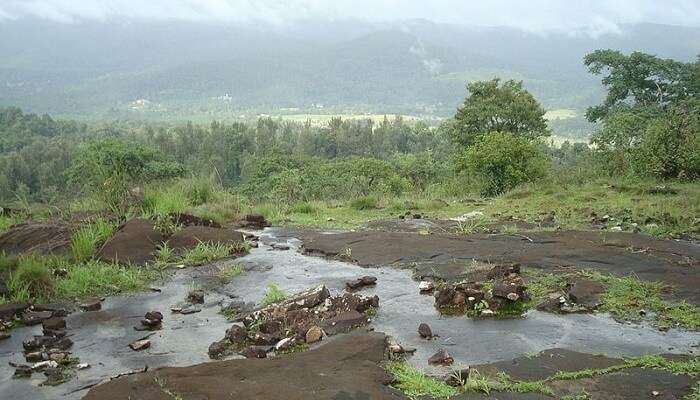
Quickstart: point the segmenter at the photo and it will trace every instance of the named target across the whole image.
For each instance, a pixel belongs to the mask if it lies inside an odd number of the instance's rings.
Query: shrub
[[[144,195],[143,206],[143,211],[145,215],[159,215],[163,216],[172,213],[179,213],[184,211],[191,204],[185,192],[180,185],[176,184],[165,187],[161,186],[154,188],[149,188]]]
[[[50,259],[34,255],[19,257],[15,257],[0,255],[0,275],[5,276],[9,300],[16,301],[28,301],[32,299],[45,299],[53,290],[54,281],[49,266]]]
[[[482,195],[491,196],[500,194],[522,183],[534,181],[545,175],[547,159],[540,149],[526,138],[503,132],[493,132],[484,136],[473,146],[466,151],[463,161],[465,168],[480,178],[482,187],[481,191]]]
[[[354,200],[350,202],[350,207],[356,210],[367,210],[379,208],[377,206],[378,202],[376,198],[372,196],[364,196],[366,197],[361,197]]]

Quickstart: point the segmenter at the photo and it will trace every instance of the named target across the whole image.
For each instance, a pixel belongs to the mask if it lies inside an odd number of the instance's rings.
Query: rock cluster
[[[296,346],[312,344],[322,340],[325,336],[347,331],[367,323],[369,319],[368,314],[370,310],[379,306],[378,296],[367,297],[351,293],[346,293],[333,297],[324,285],[319,286],[292,296],[280,302],[256,309],[238,318],[235,324],[228,330],[222,340],[212,343],[209,349],[209,356],[214,359],[219,359],[237,352],[248,358],[264,358],[269,351],[284,352]]]
[[[490,283],[474,281],[468,281],[445,285],[434,292],[436,308],[444,311],[455,310],[461,312],[477,312],[482,316],[492,315],[498,311],[529,299],[526,290],[526,286],[520,272],[520,266],[517,264],[495,265],[486,275],[486,280]]]

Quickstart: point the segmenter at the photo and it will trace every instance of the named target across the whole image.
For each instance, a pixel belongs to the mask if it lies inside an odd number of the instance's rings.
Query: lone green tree
[[[546,111],[529,92],[523,88],[522,82],[510,80],[501,83],[499,78],[488,80],[469,83],[467,87],[469,93],[461,107],[457,111],[451,133],[452,139],[456,144],[466,147],[476,143],[481,136],[490,132],[506,132],[532,140],[550,134],[544,116]]]
[[[536,144],[537,139],[549,135],[544,109],[534,97],[524,88],[522,83],[511,80],[501,83],[500,78],[487,81],[473,82],[468,85],[469,94],[455,116],[450,130],[452,141],[457,146],[458,158],[458,169],[469,172],[480,180],[481,194],[488,196],[498,195],[522,183],[536,180],[543,176],[546,170],[547,159],[540,147]]]
[[[602,104],[588,108],[586,115],[590,122],[600,122],[600,128],[592,135],[591,140],[611,173],[627,173],[638,176],[650,176],[665,179],[700,179],[699,151],[700,135],[700,58],[694,63],[685,63],[638,52],[627,55],[615,50],[598,50],[583,58],[591,73],[602,76],[602,82],[608,92]]]

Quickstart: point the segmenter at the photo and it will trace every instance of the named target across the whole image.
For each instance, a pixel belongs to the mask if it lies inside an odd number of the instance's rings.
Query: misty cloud
[[[575,35],[596,35],[619,32],[619,24],[646,22],[692,26],[700,26],[700,3],[696,0],[580,0],[575,2],[564,0],[531,0],[527,1],[505,0],[478,1],[458,0],[438,0],[431,2],[420,0],[338,0],[329,1],[307,0],[48,0],[4,0],[0,6],[0,20],[36,17],[66,23],[88,20],[104,21],[117,18],[233,22],[260,22],[283,24],[316,19],[334,20],[357,19],[372,22],[390,22],[420,18],[441,23],[478,26],[507,26],[538,33],[565,32]]]

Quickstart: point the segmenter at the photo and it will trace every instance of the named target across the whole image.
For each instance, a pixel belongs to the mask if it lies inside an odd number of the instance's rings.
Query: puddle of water
[[[411,271],[392,268],[363,268],[352,264],[303,255],[298,252],[299,241],[276,229],[268,229],[262,234],[261,243],[279,242],[290,244],[291,250],[273,250],[264,244],[243,258],[225,262],[243,264],[247,271],[222,287],[212,283],[211,267],[203,267],[178,271],[174,278],[163,284],[161,293],[147,293],[109,298],[103,303],[102,311],[86,313],[77,312],[67,317],[68,333],[75,344],[71,350],[81,361],[91,364],[92,368],[76,372],[78,377],[58,387],[37,387],[43,379],[43,374],[35,374],[32,380],[12,380],[13,370],[6,361],[24,362],[21,342],[27,335],[40,334],[41,326],[17,328],[10,339],[0,342],[0,392],[5,399],[79,399],[87,392],[80,389],[115,375],[138,369],[165,366],[184,366],[209,361],[207,351],[209,344],[222,338],[230,324],[220,315],[218,303],[228,294],[237,295],[239,300],[258,302],[263,297],[267,284],[274,282],[290,294],[324,283],[334,294],[343,291],[346,281],[365,275],[377,276],[377,284],[358,293],[380,296],[380,308],[370,327],[395,337],[404,346],[418,349],[408,362],[434,373],[447,373],[440,367],[428,367],[427,358],[444,346],[455,359],[455,366],[504,360],[550,348],[559,347],[590,353],[604,353],[611,356],[633,356],[647,353],[692,352],[700,342],[700,333],[673,330],[664,333],[644,325],[621,324],[604,315],[556,315],[531,311],[525,318],[509,320],[471,320],[463,316],[441,316],[435,309],[433,296],[419,294],[418,283],[412,279]],[[151,336],[152,347],[139,353],[130,350],[127,344],[148,334],[133,330],[145,312],[159,309],[165,316],[163,329]],[[183,300],[193,281],[209,288],[202,312],[190,315],[170,314],[170,306]],[[418,338],[417,327],[422,322],[428,323],[439,338],[429,341]]]

